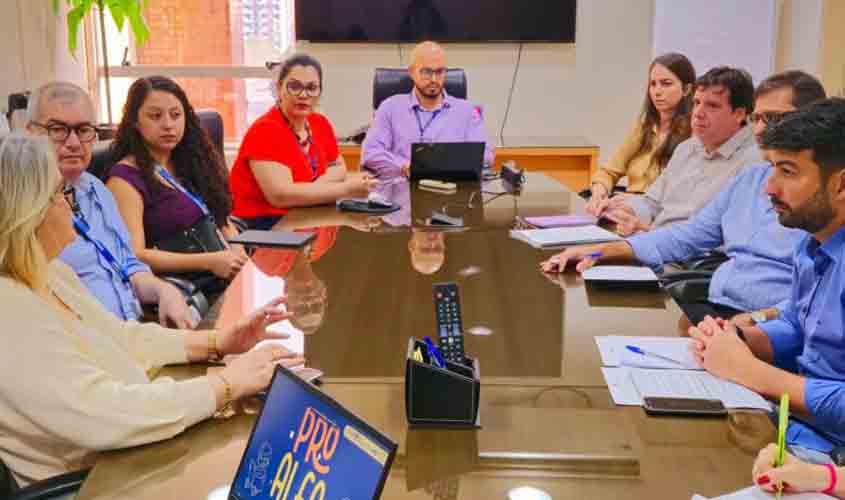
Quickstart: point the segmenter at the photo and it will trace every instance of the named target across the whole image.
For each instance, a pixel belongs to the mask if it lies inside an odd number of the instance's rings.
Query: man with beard
[[[845,226],[845,98],[830,98],[785,116],[778,124],[769,127],[763,135],[761,145],[766,151],[774,169],[765,186],[781,224],[808,232],[795,249],[791,297],[779,319],[739,330],[734,324],[707,317],[696,327],[690,329],[695,357],[701,366],[714,375],[743,385],[773,400],[788,392],[795,415],[786,435],[794,455],[809,461],[830,461],[826,455],[833,447],[845,445]]]
[[[408,94],[395,95],[383,101],[376,112],[373,125],[368,131],[362,150],[362,164],[381,178],[394,177],[400,173],[405,176],[409,175],[412,144],[420,142],[485,142],[484,165],[493,165],[493,151],[486,134],[481,109],[465,100],[448,95],[444,88],[447,67],[445,53],[442,47],[435,42],[427,41],[416,46],[411,53],[410,76],[414,83],[414,89]]]

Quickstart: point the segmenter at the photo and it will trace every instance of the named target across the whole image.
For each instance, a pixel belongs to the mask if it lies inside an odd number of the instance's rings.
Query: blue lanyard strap
[[[422,140],[426,131],[444,108],[440,108],[432,112],[432,115],[424,127],[422,124],[422,121],[420,117],[420,112],[419,108],[415,106],[414,109],[415,114],[419,130],[420,138]]]
[[[128,272],[125,266],[120,265],[112,253],[99,241],[90,236],[88,224],[75,214],[73,220],[74,227],[79,235],[94,245],[97,251],[106,261],[120,277],[125,284],[129,285],[130,279]]]
[[[175,189],[179,191],[190,199],[202,212],[205,217],[211,214],[206,204],[198,197],[185,188],[164,168],[160,165],[156,165],[156,172],[170,184]]]

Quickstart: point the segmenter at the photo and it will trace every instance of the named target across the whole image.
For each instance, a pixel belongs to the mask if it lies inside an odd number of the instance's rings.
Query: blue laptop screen
[[[300,498],[317,500],[332,499],[368,500],[378,498],[396,449],[396,445],[316,389],[282,368],[277,369],[262,412],[257,421],[231,488],[230,497],[241,500],[255,499],[291,500]]]

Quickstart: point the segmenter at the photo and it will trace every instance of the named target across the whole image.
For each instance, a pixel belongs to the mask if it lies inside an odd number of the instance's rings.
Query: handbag
[[[177,253],[187,253],[194,254],[224,251],[227,247],[220,235],[216,224],[212,216],[204,215],[195,224],[168,237],[159,240],[153,243],[153,247],[162,251]],[[194,271],[181,273],[170,273],[162,277],[170,276],[190,282],[207,295],[219,293],[226,288],[228,281],[215,275],[209,271]]]

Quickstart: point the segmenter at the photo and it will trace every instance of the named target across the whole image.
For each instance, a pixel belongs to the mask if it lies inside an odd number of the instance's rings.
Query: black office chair
[[[375,68],[373,84],[373,110],[377,109],[384,100],[394,95],[402,93],[409,93],[414,87],[407,68]],[[450,96],[466,99],[468,94],[465,70],[458,68],[449,68],[447,70],[444,88]]]
[[[78,491],[91,469],[71,472],[52,477],[32,484],[23,488],[19,488],[11,473],[2,461],[0,461],[0,498],[11,500],[47,500]]]
[[[200,109],[196,111],[201,126],[210,137],[212,143],[217,149],[221,156],[225,158],[224,143],[224,126],[222,117],[219,112],[213,109]]]
[[[111,149],[112,140],[107,141],[97,142],[93,147],[92,154],[92,158],[87,171],[104,182],[108,170],[120,159],[113,156]]]

